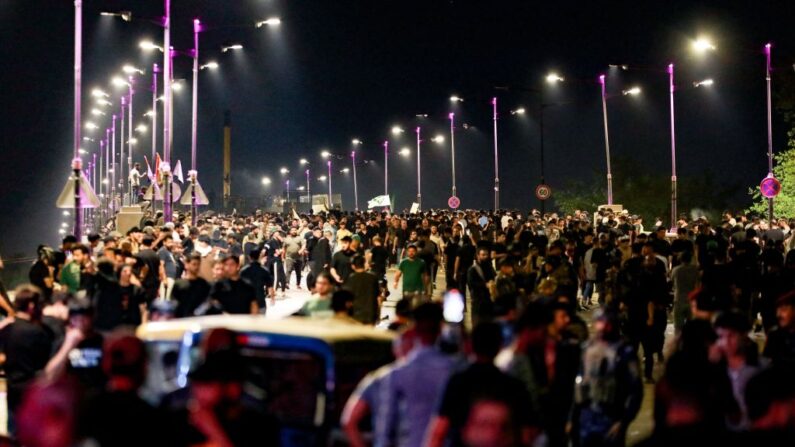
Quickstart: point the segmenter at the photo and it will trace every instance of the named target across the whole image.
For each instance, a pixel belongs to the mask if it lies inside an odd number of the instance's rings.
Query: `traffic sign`
[[[552,192],[550,187],[548,185],[544,184],[540,184],[535,188],[535,193],[536,197],[540,200],[546,200],[550,197]]]
[[[767,198],[772,198],[776,196],[780,193],[781,189],[781,185],[779,181],[771,175],[764,179],[760,184],[760,190],[762,195]]]
[[[459,198],[455,196],[451,196],[448,200],[448,206],[452,209],[457,209],[460,205],[460,200]]]

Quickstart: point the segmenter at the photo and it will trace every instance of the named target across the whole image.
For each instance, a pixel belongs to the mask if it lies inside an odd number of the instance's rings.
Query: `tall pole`
[[[605,142],[606,163],[607,169],[607,204],[612,206],[613,202],[612,185],[611,163],[609,139],[607,114],[606,99],[606,88],[605,75],[600,75],[599,80],[601,87],[601,94]]]
[[[448,116],[450,121],[450,127],[451,147],[452,169],[452,196],[455,197],[456,195],[456,181],[455,158],[455,151],[454,128],[454,116],[455,114],[451,112]]]
[[[152,152],[151,157],[152,163],[154,163],[157,150],[157,99],[158,89],[157,82],[158,74],[160,71],[158,66],[155,62],[153,65],[152,90],[152,122],[151,126],[152,142]],[[158,176],[156,172],[154,176]]]
[[[117,115],[114,114],[112,117],[111,138],[112,143],[111,146],[111,177],[109,181],[111,189],[110,202],[110,207],[111,211],[115,216],[116,209],[115,205],[116,185],[116,125]]]
[[[384,167],[385,171],[384,172],[384,195],[388,195],[388,141],[383,142],[384,150],[384,162],[385,160]]]
[[[773,46],[769,43],[765,45],[766,63],[766,79],[767,101],[767,112],[768,152],[768,176],[773,177],[773,155],[772,132],[772,118],[771,73],[771,48]],[[771,225],[774,217],[774,200],[772,197],[768,199],[768,220]]]
[[[493,96],[492,100],[493,110],[494,156],[494,207],[495,213],[499,208],[499,162],[498,147],[497,108],[497,98]]]
[[[125,152],[124,148],[125,132],[125,116],[127,101],[126,97],[122,95],[121,100],[120,122],[121,124],[119,144],[120,144],[119,175],[118,179],[119,181],[119,193],[122,199],[122,203],[123,205],[125,194],[125,183],[124,168]]]
[[[74,177],[74,225],[73,232],[77,239],[81,240],[81,211],[80,180],[82,165],[79,152],[81,140],[81,86],[82,54],[82,0],[75,0],[74,5],[75,9],[74,76],[74,119],[73,152],[72,169]]]
[[[353,174],[354,189],[355,211],[359,211],[358,192],[357,176],[356,163],[356,153],[354,149],[351,153],[351,159]]]
[[[196,226],[197,214],[196,192],[197,164],[197,121],[198,99],[198,82],[199,60],[199,35],[201,28],[200,19],[194,19],[193,23],[194,27],[193,73],[192,88],[192,128],[191,151],[191,169],[192,173],[191,180],[192,184],[191,203],[191,207],[192,225]]]
[[[100,147],[99,152],[100,156],[99,167],[99,180],[96,186],[99,193],[101,199],[104,198],[103,186],[102,181],[104,177],[103,174],[103,169],[105,162],[105,140],[100,140]],[[102,210],[102,204],[100,208]]]
[[[310,207],[310,212],[312,209],[312,199],[310,187],[310,171],[308,168],[305,170],[306,180],[306,188],[308,199],[308,200]]]
[[[417,196],[418,210],[422,210],[421,197],[421,135],[421,127],[417,126],[415,130],[417,137],[416,141],[417,147]]]
[[[128,116],[128,156],[127,160],[128,174],[128,178],[131,171],[132,173],[133,163],[133,130],[134,126],[133,121],[133,107],[134,85],[134,76],[129,76],[128,80],[129,82],[129,93]],[[134,204],[135,191],[133,189],[133,183],[132,179],[128,179],[129,206]]]
[[[290,181],[288,178],[286,181],[286,196],[288,204],[289,204],[290,200]]]
[[[328,171],[328,197],[329,209],[333,209],[332,196],[332,161],[328,159],[327,163]]]
[[[674,64],[668,64],[669,84],[670,108],[671,153],[672,166],[671,187],[671,229],[675,228],[677,215],[677,187],[676,164],[675,126],[674,107],[674,94],[675,90],[674,83]]]
[[[172,206],[170,170],[171,150],[171,139],[170,130],[171,126],[172,76],[170,32],[170,12],[171,0],[164,0],[164,15],[163,19],[164,35],[164,68],[163,72],[164,86],[164,161],[162,167],[164,175],[164,203],[163,208],[164,218],[164,222],[172,222]]]

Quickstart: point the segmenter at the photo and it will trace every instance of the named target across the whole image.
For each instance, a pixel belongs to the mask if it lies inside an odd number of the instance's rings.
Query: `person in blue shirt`
[[[444,354],[435,346],[440,334],[443,316],[441,305],[434,303],[424,303],[414,310],[415,348],[408,356],[405,362],[390,372],[383,378],[374,443],[376,447],[398,446],[403,447],[418,447],[422,446],[431,418],[435,413],[450,376],[454,371],[456,363],[453,357]]]

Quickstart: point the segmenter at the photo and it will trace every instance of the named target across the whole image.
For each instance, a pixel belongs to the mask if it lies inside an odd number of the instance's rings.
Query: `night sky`
[[[290,167],[292,182],[305,182],[297,160],[308,157],[320,171],[320,150],[349,154],[353,137],[363,140],[361,159],[375,161],[359,167],[360,204],[383,192],[383,140],[391,139],[390,186],[399,208],[408,207],[416,193],[413,127],[420,124],[427,138],[442,132],[447,139],[443,147],[427,141],[423,147],[423,203],[426,208],[443,205],[450,194],[450,155],[447,112],[457,113],[456,153],[458,193],[464,208],[492,207],[493,157],[490,97],[499,96],[502,205],[526,209],[537,204],[532,193],[540,175],[537,119],[535,115],[513,116],[508,111],[519,106],[537,110],[539,95],[521,89],[542,89],[543,101],[565,103],[545,110],[546,178],[553,189],[563,187],[570,178],[589,178],[594,170],[604,170],[604,144],[597,74],[607,73],[611,148],[614,156],[631,157],[663,173],[671,172],[666,64],[674,62],[677,68],[677,152],[680,183],[709,170],[719,179],[753,185],[766,174],[764,43],[772,41],[776,73],[792,72],[794,3],[781,1],[731,2],[667,1],[554,2],[518,1],[174,0],[172,39],[177,50],[192,47],[191,18],[199,17],[212,28],[201,36],[202,62],[218,60],[219,70],[201,72],[199,86],[199,172],[204,189],[221,197],[223,111],[231,110],[233,126],[233,195],[264,194],[260,179],[266,174],[275,181],[268,192],[279,192],[279,167]],[[55,243],[63,216],[53,205],[68,175],[72,136],[73,2],[6,0],[0,6],[0,155],[0,254],[32,253],[39,242]],[[144,53],[137,46],[143,37],[162,43],[162,30],[144,19],[162,15],[162,1],[84,1],[84,119],[109,124],[90,116],[90,88],[114,89],[108,83],[126,62],[146,69],[134,106],[137,123],[151,106],[151,63],[163,64],[160,52]],[[190,90],[175,94],[174,159],[181,159],[187,171],[190,159]],[[352,180],[339,172],[335,166],[334,189],[342,192],[345,208],[353,208]],[[718,50],[698,58],[690,51],[690,41],[701,35],[710,36]],[[136,19],[129,23],[98,14],[104,10],[132,10]],[[191,79],[189,58],[176,59],[175,78]],[[253,23],[269,16],[282,17],[281,27],[254,29]],[[787,128],[777,119],[774,123],[776,150],[783,148]],[[552,69],[567,80],[550,88],[542,79]],[[692,82],[711,76],[716,82],[711,88],[692,89]],[[644,90],[640,97],[623,97],[620,91],[637,84]],[[221,45],[240,42],[244,51],[221,54]],[[394,139],[389,131],[397,123],[409,131]],[[144,136],[137,150],[150,153],[150,136]],[[638,70],[608,70],[608,64],[628,64]],[[396,153],[405,145],[413,150],[408,160]],[[448,99],[454,93],[466,99],[455,106]],[[325,184],[314,181],[313,191],[323,191]],[[93,152],[99,143],[84,145]],[[746,205],[740,193],[737,206]],[[420,123],[417,114],[429,114]]]

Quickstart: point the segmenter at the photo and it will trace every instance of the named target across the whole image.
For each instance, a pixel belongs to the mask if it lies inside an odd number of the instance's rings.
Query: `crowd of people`
[[[125,407],[123,420],[140,420],[152,427],[172,426],[167,445],[248,445],[265,437],[278,444],[278,424],[243,404],[238,352],[231,348],[207,359],[190,381],[191,396],[163,412],[138,397],[147,358],[142,343],[124,332],[147,321],[215,314],[265,314],[291,287],[312,292],[297,314],[310,319],[332,318],[347,324],[379,326],[396,332],[395,361],[367,375],[345,405],[341,424],[352,446],[621,446],[648,392],[653,392],[654,431],[644,445],[669,445],[714,440],[724,443],[766,441],[788,445],[795,425],[795,261],[795,222],[780,220],[769,224],[756,216],[725,214],[714,226],[705,218],[680,220],[673,231],[659,224],[647,230],[638,216],[612,212],[557,214],[444,210],[402,215],[379,211],[306,214],[205,215],[192,227],[186,215],[165,223],[160,215],[148,216],[127,233],[90,234],[84,243],[68,235],[56,249],[40,245],[26,285],[17,289],[13,301],[0,303],[7,314],[0,337],[8,390],[9,430],[27,445],[72,445],[88,439],[103,445],[140,445],[150,440],[109,415],[116,406]],[[40,430],[46,418],[58,419],[57,430]],[[674,336],[665,338],[669,320],[673,322]],[[78,416],[64,409],[81,408]]]

